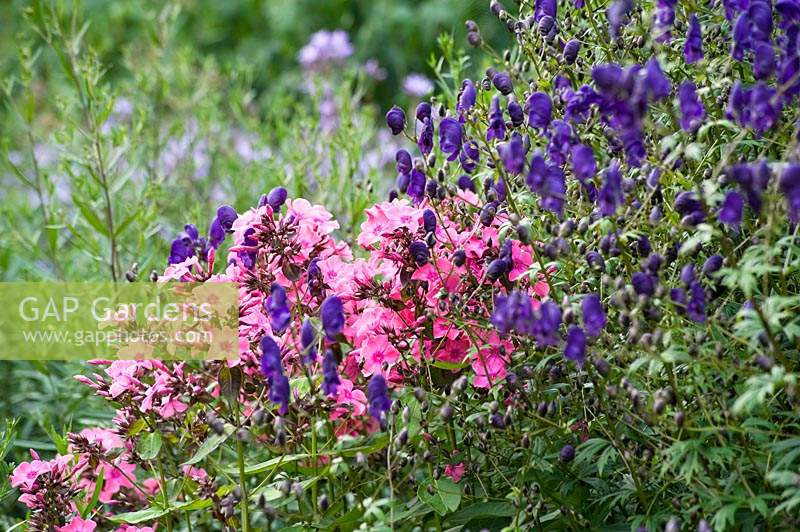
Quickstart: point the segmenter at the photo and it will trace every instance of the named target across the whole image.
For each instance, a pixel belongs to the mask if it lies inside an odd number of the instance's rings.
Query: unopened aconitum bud
[[[449,404],[446,404],[441,407],[439,414],[444,421],[449,421],[452,417],[454,413],[453,407]]]

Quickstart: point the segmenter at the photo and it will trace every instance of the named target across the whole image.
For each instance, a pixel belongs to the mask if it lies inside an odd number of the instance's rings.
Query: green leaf
[[[224,443],[233,432],[234,428],[232,425],[226,424],[223,434],[218,434],[214,433],[203,442],[192,457],[181,465],[186,466],[197,464],[214,451],[223,443]]]
[[[438,480],[428,480],[420,484],[418,491],[418,497],[440,515],[446,515],[448,511],[453,512],[458,509],[461,499],[461,489],[459,485],[447,478],[442,478]],[[430,485],[433,489],[428,491]]]
[[[149,508],[137,511],[124,513],[108,517],[111,521],[120,523],[137,524],[160,518],[168,514],[170,510],[155,506],[154,506]]]
[[[80,513],[82,518],[87,518],[91,513],[96,506],[99,499],[100,494],[102,490],[104,482],[104,475],[105,467],[101,468],[96,480],[95,487],[92,497],[88,503]]]
[[[137,451],[141,458],[145,460],[151,460],[157,457],[162,445],[162,438],[159,432],[152,432],[144,435],[137,446]]]
[[[479,502],[463,508],[449,516],[447,520],[449,524],[456,525],[465,525],[475,519],[479,519],[489,517],[510,517],[514,515],[515,511],[513,505],[507,502]]]

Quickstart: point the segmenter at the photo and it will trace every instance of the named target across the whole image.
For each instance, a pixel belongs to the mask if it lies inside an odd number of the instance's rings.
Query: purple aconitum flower
[[[540,204],[542,208],[554,212],[560,216],[563,211],[563,206],[566,189],[563,171],[557,166],[552,164],[548,164],[542,154],[537,150],[532,157],[528,174],[526,178],[526,183],[530,189],[540,195]]]
[[[274,335],[281,336],[286,330],[291,320],[291,314],[287,295],[285,289],[277,283],[272,283],[270,296],[267,298],[266,305],[270,318],[270,324]]]
[[[601,271],[605,271],[605,262],[602,256],[599,252],[595,251],[591,251],[586,254],[586,258],[588,266],[593,269]]]
[[[490,262],[486,270],[486,277],[489,281],[493,282],[499,279],[511,271],[512,268],[510,262],[503,258],[497,258]]]
[[[618,65],[613,63],[596,65],[592,69],[591,76],[601,95],[608,97],[626,97],[631,88],[631,79],[624,69]]]
[[[430,252],[427,245],[423,242],[418,240],[419,241],[414,241],[409,244],[409,253],[415,264],[419,267],[423,266],[429,262],[430,258]]]
[[[209,230],[209,243],[212,248],[218,249],[224,240],[226,235],[226,233],[219,220],[216,216],[212,221]]]
[[[686,292],[683,288],[672,288],[670,291],[670,297],[678,313],[682,315],[686,314],[686,308],[688,304],[688,300]]]
[[[302,325],[300,334],[302,351],[303,355],[302,360],[303,364],[309,364],[314,362],[317,358],[316,337],[316,333],[309,318],[305,318]]]
[[[556,120],[551,123],[549,139],[547,148],[549,157],[555,164],[560,165],[565,164],[574,140],[572,128],[569,123],[562,120]]]
[[[694,226],[701,222],[705,219],[705,213],[701,202],[696,193],[689,191],[684,191],[677,194],[674,204],[675,210],[684,217],[682,221],[688,225]]]
[[[705,323],[706,319],[705,298],[705,293],[701,283],[695,280],[689,285],[689,300],[686,309],[687,316],[693,321],[697,323]]]
[[[759,137],[774,126],[777,121],[782,110],[782,103],[777,97],[777,89],[759,81],[752,90],[750,99],[751,125]]]
[[[282,206],[286,201],[288,196],[287,190],[283,187],[277,187],[272,189],[269,193],[267,197],[267,204],[269,204],[273,211],[276,212],[280,210]]]
[[[643,272],[635,272],[631,278],[631,282],[635,291],[639,295],[652,296],[655,292],[655,284],[652,276]]]
[[[629,15],[634,6],[632,0],[615,0],[607,10],[606,13],[609,24],[609,34],[615,41],[620,35],[621,28],[629,21]]]
[[[528,125],[533,128],[546,129],[549,125],[552,119],[552,104],[549,94],[542,92],[535,92],[527,98],[524,109],[527,114],[528,120]]]
[[[564,357],[569,360],[575,363],[580,367],[582,367],[585,361],[586,355],[586,336],[584,332],[580,327],[574,325],[569,328],[564,349]]]
[[[491,103],[489,113],[489,126],[486,135],[486,140],[490,141],[494,139],[501,140],[505,140],[505,122],[503,116],[503,111],[501,107],[499,97],[494,96]]]
[[[396,152],[395,158],[396,162],[396,169],[398,174],[406,175],[411,173],[412,167],[412,158],[409,152],[403,149],[401,149]]]
[[[454,161],[458,156],[462,147],[463,137],[463,125],[456,119],[448,117],[443,119],[439,125],[439,136],[440,148],[442,152],[448,154],[447,161]]]
[[[169,264],[176,264],[184,262],[187,259],[195,255],[195,251],[190,239],[183,237],[178,237],[172,241],[168,261]],[[224,230],[222,233],[222,237],[224,240]]]
[[[251,269],[255,264],[257,257],[257,251],[241,251],[237,253],[237,255],[246,269]],[[251,227],[245,230],[244,234],[243,245],[253,248],[257,247],[259,243],[255,235],[255,229]]]
[[[601,214],[605,216],[611,216],[615,214],[618,208],[624,202],[624,196],[621,185],[622,183],[622,178],[618,161],[613,160],[603,173],[604,177],[604,182],[598,193],[598,202]]]
[[[322,390],[325,395],[330,396],[335,396],[341,383],[338,373],[338,364],[332,350],[328,349],[325,353],[322,364],[323,376]]]
[[[600,104],[601,98],[590,85],[583,85],[576,91],[569,90],[562,95],[562,98],[566,99],[566,103],[564,111],[564,118],[575,123],[584,123],[590,114],[592,104]]]
[[[761,42],[756,45],[754,52],[754,56],[752,66],[752,70],[754,78],[761,80],[769,78],[776,68],[776,58],[773,46],[768,42]]]
[[[431,117],[432,110],[432,106],[429,102],[423,101],[418,104],[415,110],[415,116],[417,121],[422,122],[426,119]]]
[[[217,210],[217,218],[220,224],[225,231],[226,232],[231,232],[233,224],[238,217],[238,216],[234,208],[229,205],[221,205]]]
[[[513,82],[510,76],[507,72],[497,72],[492,79],[492,82],[496,89],[502,94],[506,96],[513,92]]]
[[[583,298],[581,304],[581,308],[583,319],[584,328],[587,334],[592,337],[598,337],[606,325],[607,320],[602,303],[598,295],[592,293]]]
[[[308,43],[302,48],[298,54],[298,59],[303,68],[310,71],[319,71],[341,63],[354,52],[347,33],[343,30],[337,30],[331,31],[323,30],[317,32],[312,35]]]
[[[535,313],[535,319],[532,325],[532,334],[539,348],[557,345],[559,341],[558,330],[562,320],[562,314],[559,306],[550,299],[541,304],[539,308]]]
[[[563,50],[563,55],[564,59],[567,64],[572,64],[576,61],[580,48],[580,42],[576,39],[571,39],[565,43]]]
[[[743,198],[737,191],[729,191],[726,195],[718,215],[718,218],[720,222],[731,227],[734,231],[738,231],[743,217]]]
[[[400,193],[406,193],[410,184],[411,176],[410,174],[398,174],[396,181],[396,187]]]
[[[585,4],[585,0],[573,0],[573,4],[576,9],[581,9],[583,8]]]
[[[382,423],[383,423],[386,412],[388,412],[391,406],[391,402],[387,385],[385,378],[379,374],[374,374],[369,382],[367,390],[368,410],[372,417]]]
[[[260,368],[262,373],[267,379],[271,381],[275,375],[282,374],[283,372],[280,348],[274,339],[268,335],[264,335],[260,342],[261,355],[260,362]]]
[[[645,70],[646,74],[644,80],[648,97],[653,101],[658,101],[669,96],[671,89],[671,84],[669,80],[664,74],[657,59],[652,57],[645,65]]]
[[[721,255],[716,254],[709,257],[704,263],[701,271],[705,275],[710,275],[718,271],[722,268],[724,260]]]
[[[597,167],[592,148],[584,144],[577,144],[572,147],[571,154],[573,172],[577,180],[584,183],[592,179],[597,170]]]
[[[408,197],[411,197],[414,204],[419,204],[424,198],[426,179],[425,174],[416,168],[412,170],[407,190]]]
[[[509,141],[498,146],[498,151],[504,167],[506,171],[513,175],[517,175],[522,172],[525,165],[525,150],[520,133],[514,133]]]
[[[662,43],[671,41],[672,35],[672,29],[675,18],[675,7],[678,0],[657,0],[656,5],[656,9],[654,17],[656,36],[656,42]]]
[[[473,82],[469,78],[462,81],[461,89],[458,96],[456,109],[460,117],[463,119],[464,115],[476,104],[476,88]]]
[[[425,209],[423,212],[423,229],[426,234],[434,233],[436,229],[437,223],[436,213],[430,209]]]
[[[328,339],[333,341],[341,332],[344,326],[345,320],[344,316],[343,305],[340,298],[335,295],[331,295],[324,300],[320,307],[320,316],[323,329]]]
[[[405,111],[396,105],[391,107],[385,116],[386,122],[393,135],[398,135],[404,131],[406,123]]]
[[[520,105],[516,100],[510,100],[507,107],[509,116],[511,122],[514,127],[519,127],[524,123],[525,119],[525,115],[523,109]]]
[[[422,154],[427,155],[433,150],[434,128],[432,120],[429,116],[422,123],[421,131],[419,133],[417,143],[419,149]]]
[[[476,188],[472,178],[468,175],[463,175],[458,178],[457,183],[457,187],[461,190],[468,190],[476,193]]]
[[[779,180],[779,189],[786,199],[788,208],[789,219],[794,223],[800,223],[800,165],[791,162],[784,170]]]
[[[575,450],[574,446],[570,444],[565,444],[562,448],[559,453],[559,460],[564,463],[569,463],[574,459],[575,455]]]
[[[278,414],[282,416],[285,415],[288,410],[288,406],[290,397],[290,384],[288,378],[282,374],[275,374],[271,380],[270,384],[270,388],[268,396],[270,401],[274,404],[279,405]]]
[[[683,51],[686,63],[691,64],[698,62],[704,57],[702,46],[702,31],[700,23],[695,13],[693,13],[690,18],[689,26]]]
[[[679,104],[681,112],[680,125],[686,131],[692,131],[696,129],[705,117],[705,109],[697,94],[695,84],[689,81],[685,81],[680,87],[679,92]]]
[[[462,168],[466,173],[471,174],[477,166],[480,160],[479,146],[475,140],[468,140],[463,145],[459,157],[459,161],[461,164]]]
[[[495,304],[491,319],[492,323],[503,337],[513,331],[520,334],[527,334],[531,331],[534,311],[530,297],[524,292],[519,290],[515,290],[507,296],[499,295],[495,298]]]
[[[726,173],[729,179],[737,183],[745,194],[748,203],[756,214],[760,213],[762,206],[762,195],[768,184],[771,176],[771,171],[765,161],[755,164],[740,163],[726,168]]]
[[[656,276],[663,263],[664,259],[660,254],[654,252],[649,255],[646,260],[645,264],[645,268],[647,272]]]
[[[683,284],[687,286],[691,284],[696,278],[693,264],[687,264],[681,269],[680,279]]]
[[[545,16],[548,16],[557,19],[557,0],[536,0],[534,6],[534,18],[537,23]]]
[[[622,131],[620,137],[623,142],[627,162],[630,167],[640,167],[646,156],[642,131],[639,127],[632,127]]]

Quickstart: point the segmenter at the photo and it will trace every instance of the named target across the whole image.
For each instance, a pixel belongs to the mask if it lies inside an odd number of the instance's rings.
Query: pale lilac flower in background
[[[107,120],[103,124],[101,128],[103,133],[109,133],[112,128],[128,122],[132,117],[134,110],[133,102],[129,99],[124,97],[118,97],[115,101],[111,112]]]
[[[409,95],[414,97],[421,98],[433,92],[434,88],[432,81],[423,75],[416,73],[412,73],[403,80],[403,91]]]
[[[304,69],[312,71],[318,71],[339,64],[352,55],[353,48],[349,40],[348,34],[343,30],[335,30],[333,31],[321,30],[312,35],[307,45],[302,48],[298,55],[298,60]]]
[[[381,67],[377,59],[373,58],[369,58],[363,66],[365,73],[371,78],[376,81],[384,81],[387,77],[387,70]]]

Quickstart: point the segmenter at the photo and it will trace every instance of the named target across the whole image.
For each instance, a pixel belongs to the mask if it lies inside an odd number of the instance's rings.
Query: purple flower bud
[[[563,53],[564,59],[567,64],[572,64],[576,61],[580,48],[580,42],[576,39],[570,39],[564,46]]]
[[[509,264],[507,260],[500,258],[498,258],[491,261],[486,270],[486,277],[491,281],[495,281],[499,279],[510,270]]]
[[[396,169],[399,174],[409,174],[412,169],[412,158],[408,151],[402,149],[397,151],[395,156],[396,164]]]
[[[580,327],[573,325],[568,330],[566,342],[564,350],[564,356],[566,359],[576,363],[580,367],[582,367],[585,361],[586,353],[586,336]]]
[[[275,375],[283,373],[282,364],[282,359],[279,346],[272,337],[268,335],[264,335],[260,342],[261,354],[260,365],[262,374],[268,379],[272,379]]]
[[[800,165],[792,163],[786,167],[781,176],[779,182],[779,189],[786,199],[788,208],[789,218],[793,223],[800,223]]]
[[[639,295],[652,296],[655,292],[655,284],[651,275],[641,272],[637,272],[632,275],[631,282],[635,291]]]
[[[477,142],[473,140],[469,140],[462,145],[462,149],[459,155],[459,160],[463,169],[466,173],[470,174],[475,170],[480,159],[480,154]]]
[[[430,253],[428,247],[425,242],[419,241],[415,241],[410,243],[409,248],[409,252],[416,265],[421,267],[428,263],[430,258]]]
[[[387,112],[385,116],[387,124],[393,135],[398,135],[404,131],[406,123],[406,119],[405,112],[399,107],[395,105]]]
[[[426,234],[435,232],[437,223],[436,215],[434,211],[430,209],[425,209],[423,212],[423,229]]]
[[[570,462],[574,459],[575,455],[575,450],[573,446],[569,444],[565,444],[562,448],[559,454],[559,458],[562,462],[566,463]]]
[[[491,201],[483,205],[479,214],[479,220],[482,225],[486,227],[490,226],[495,216],[497,211],[498,203],[494,201]]]
[[[273,334],[280,336],[286,331],[291,320],[291,314],[287,295],[285,289],[277,283],[273,283],[271,287],[271,292],[266,302],[266,307],[270,316],[270,322]]]
[[[507,109],[511,122],[514,127],[519,127],[524,123],[525,117],[523,109],[516,100],[513,100],[508,103]]]
[[[581,309],[583,317],[583,323],[587,334],[592,337],[598,337],[606,325],[607,320],[602,303],[598,295],[594,294],[589,294],[581,301]]]
[[[680,86],[679,93],[679,102],[681,113],[680,123],[682,128],[687,131],[692,131],[696,129],[705,117],[705,108],[696,93],[696,88],[693,82],[687,81]]]
[[[466,261],[466,253],[462,250],[456,250],[453,254],[452,258],[453,264],[457,267],[463,266]]]
[[[191,241],[195,241],[199,239],[199,232],[197,228],[194,224],[189,223],[184,226],[184,231]]]
[[[513,83],[510,76],[507,72],[499,72],[491,79],[494,85],[501,94],[506,95],[510,94],[513,90]]]
[[[338,374],[338,364],[332,350],[328,349],[325,353],[322,364],[323,368],[323,378],[322,389],[324,394],[329,396],[337,394],[338,388],[341,383]]]
[[[489,126],[486,135],[486,140],[489,141],[494,139],[501,140],[505,140],[505,122],[503,116],[503,111],[500,105],[499,97],[495,96],[492,100],[489,112]]]
[[[417,107],[415,111],[415,116],[418,121],[423,122],[427,119],[431,117],[432,108],[430,102],[420,102]]]
[[[702,273],[705,275],[710,275],[718,271],[722,268],[723,264],[723,256],[716,254],[709,257],[705,262],[702,268]]]
[[[212,221],[209,230],[209,243],[212,248],[218,249],[219,247],[225,239],[226,233],[219,220],[216,216]]]
[[[693,12],[690,19],[689,26],[683,52],[685,59],[688,64],[692,64],[700,60],[704,57],[702,46],[702,33],[701,26],[697,17]]]
[[[387,384],[385,378],[379,374],[375,374],[371,378],[367,388],[368,410],[371,416],[378,421],[383,422],[386,412],[388,412],[391,406]]]
[[[217,218],[219,222],[222,227],[226,232],[230,232],[233,224],[238,216],[234,208],[229,205],[221,205],[217,210]]]
[[[740,225],[742,220],[743,210],[743,199],[739,193],[734,191],[729,191],[726,195],[718,215],[718,218],[720,222],[729,226],[735,231],[738,231]]]
[[[282,206],[286,201],[288,194],[287,190],[283,187],[276,187],[270,191],[267,198],[267,202],[270,206],[274,212],[279,211]]]
[[[460,116],[462,116],[474,106],[476,102],[476,89],[474,83],[469,79],[462,80],[461,90],[458,96],[457,106],[456,109]]]
[[[439,126],[440,149],[445,153],[449,155],[447,160],[452,161],[457,158],[462,148],[463,130],[463,125],[457,120],[449,117],[442,120]]]
[[[323,328],[328,339],[333,341],[341,332],[344,326],[345,321],[343,307],[341,300],[338,296],[332,295],[326,298],[320,307],[320,316]]]
[[[552,104],[549,94],[542,92],[537,92],[530,95],[526,101],[524,109],[528,116],[528,125],[533,128],[547,129],[552,119]]]
[[[290,396],[290,384],[288,378],[282,374],[277,374],[272,377],[270,384],[269,397],[270,402],[280,406],[278,413],[282,416],[287,413]]]

